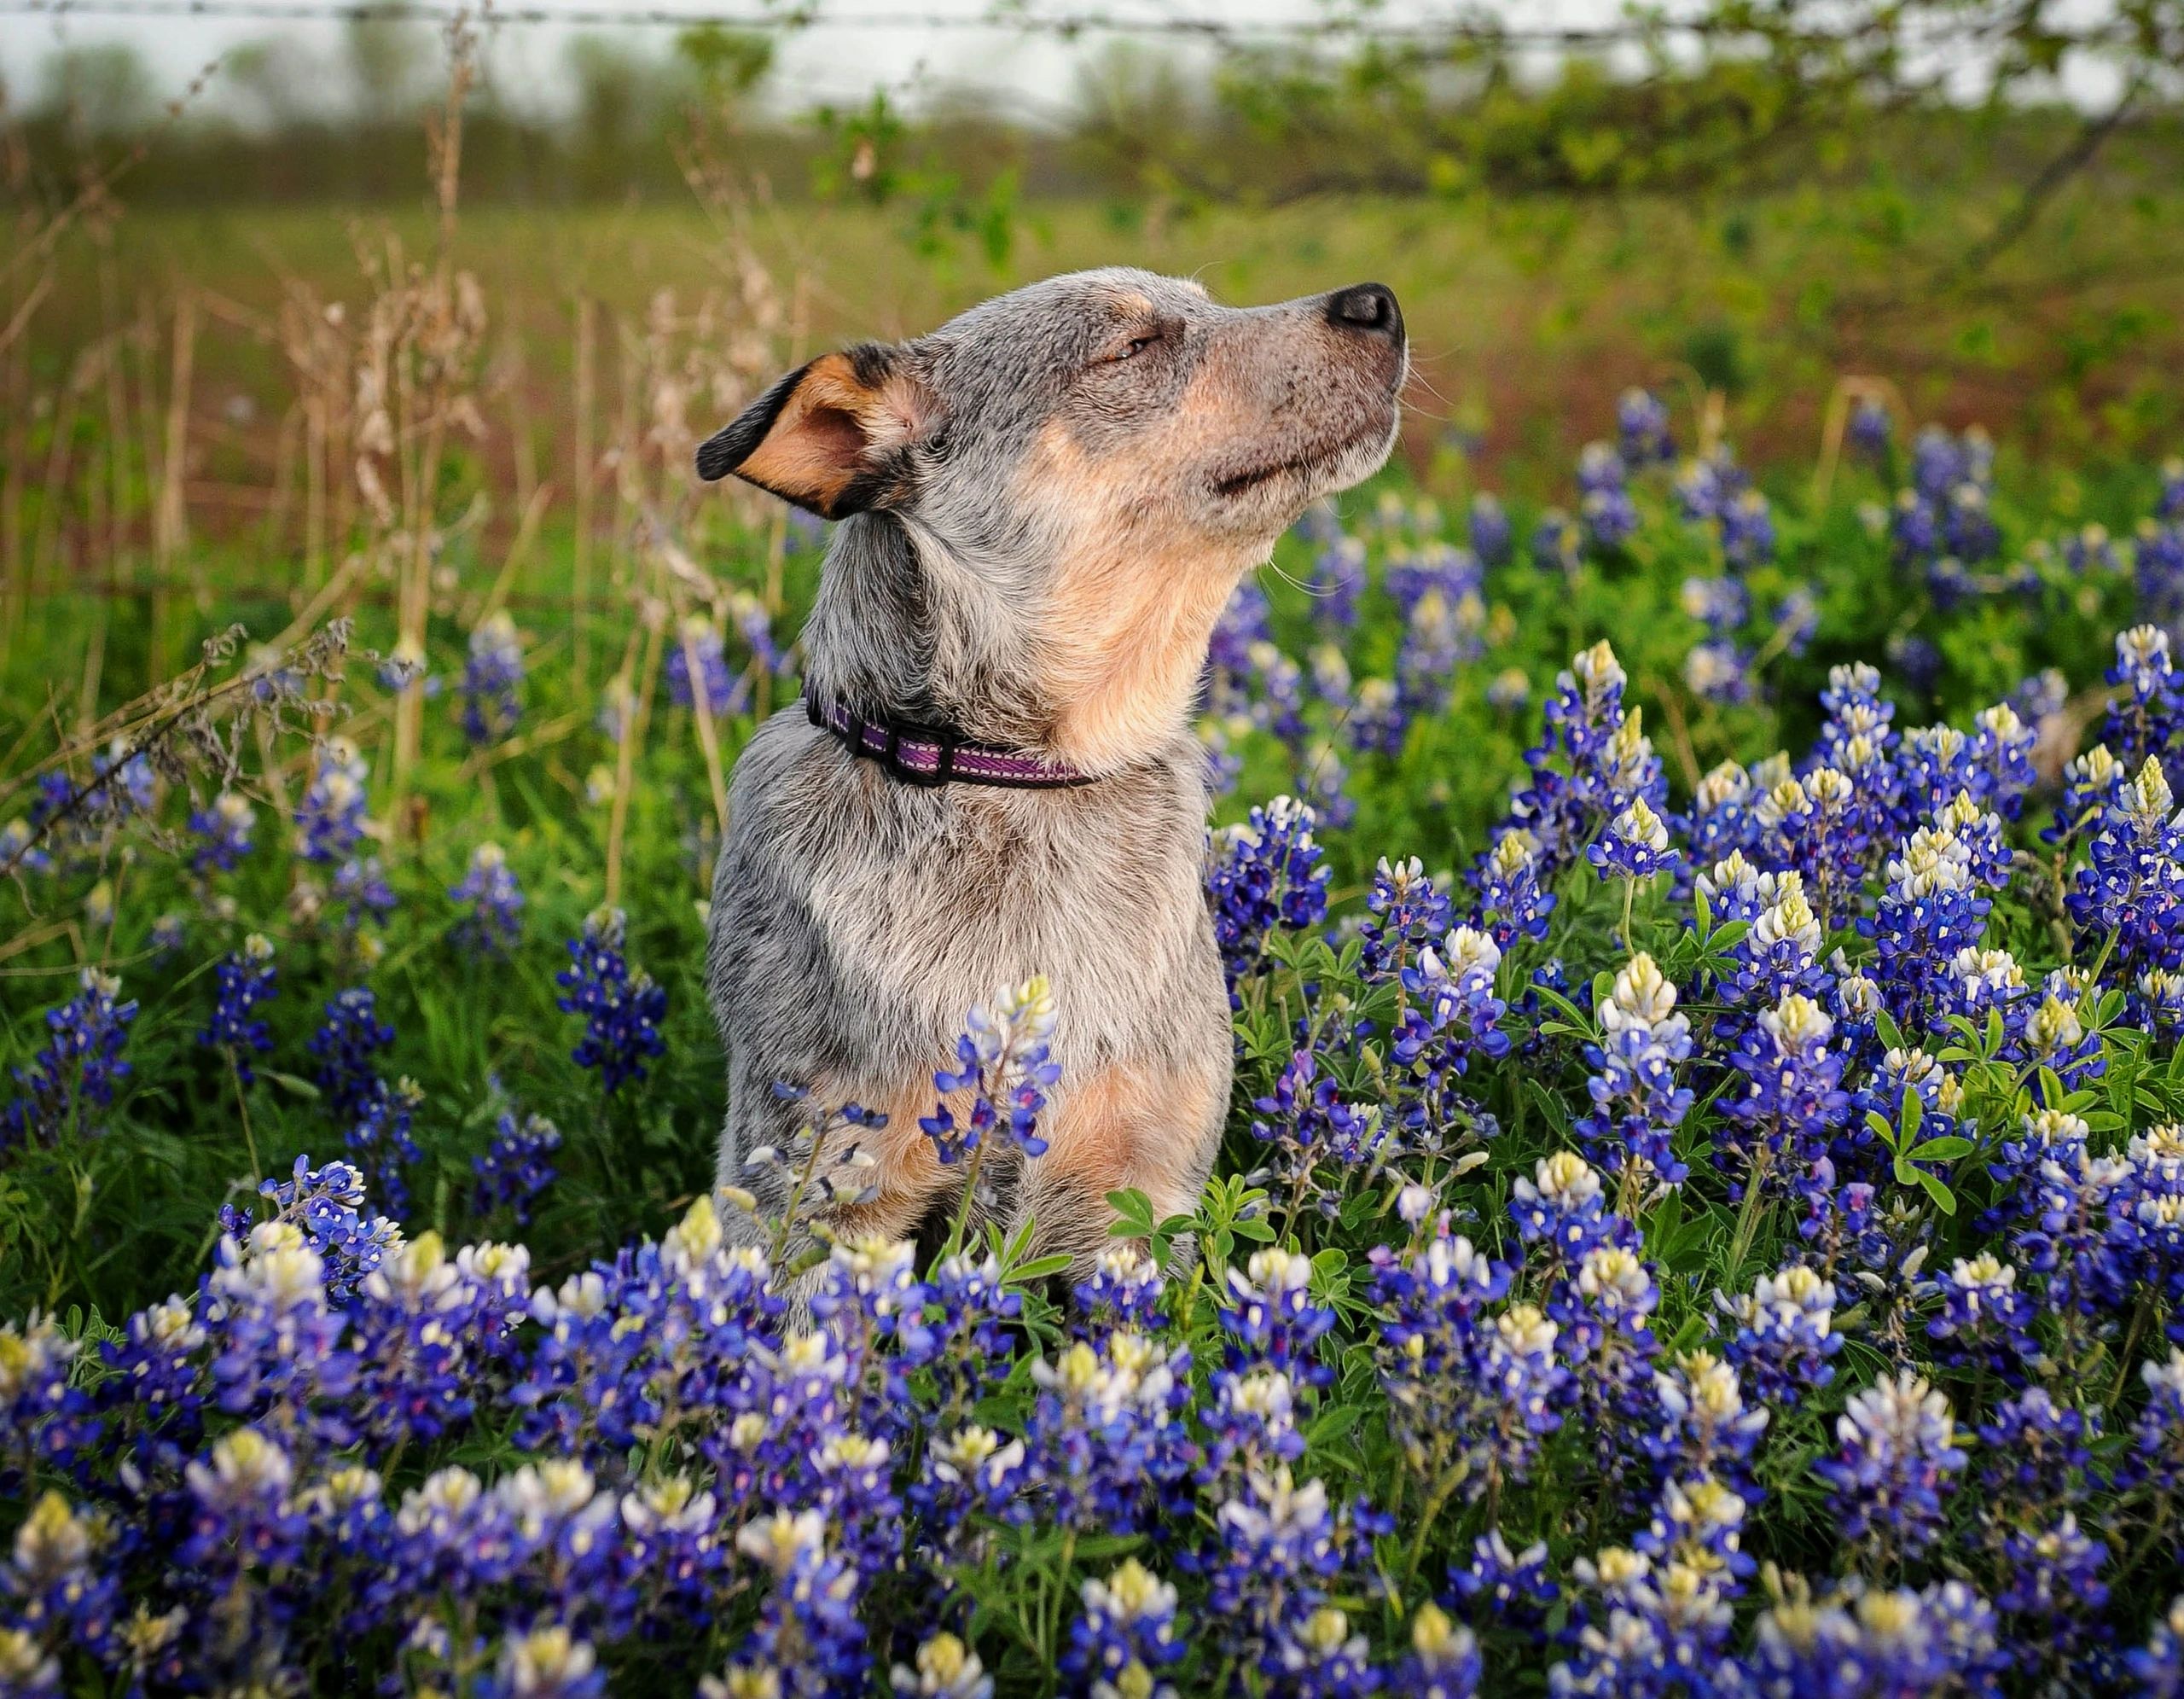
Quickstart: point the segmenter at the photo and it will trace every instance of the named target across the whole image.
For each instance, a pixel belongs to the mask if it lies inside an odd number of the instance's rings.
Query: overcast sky
[[[992,0],[821,0],[819,23],[787,36],[771,87],[775,102],[794,108],[863,99],[877,85],[907,93],[975,87],[1030,119],[1052,113],[1070,96],[1075,64],[1112,39],[1095,34],[1072,44],[1048,35],[985,27],[916,28],[866,21],[908,13],[973,21],[988,14]],[[179,90],[210,62],[243,43],[285,37],[327,65],[338,64],[343,39],[339,22],[248,21],[225,19],[102,17],[64,12],[57,15],[0,13],[0,67],[14,90],[36,92],[39,67],[64,44],[120,41],[136,45],[168,94]],[[552,105],[567,93],[566,52],[578,28],[543,24],[502,26],[491,32],[488,74],[505,96]],[[1244,24],[1307,21],[1318,14],[1311,0],[1051,0],[1031,9],[1095,10],[1111,15],[1214,17]],[[1522,26],[1544,29],[1610,23],[1622,12],[1621,0],[1503,0],[1497,9]],[[1386,0],[1379,15],[1400,21],[1449,14],[1447,0]],[[757,0],[642,0],[648,9],[688,12],[758,9]],[[2071,91],[2080,99],[2102,100],[2113,84],[2095,68],[2085,67],[2071,79]],[[672,32],[637,27],[624,33],[664,53]],[[2106,0],[2076,0],[2071,9],[2100,9]],[[1170,37],[1161,50],[1188,53]],[[315,0],[283,0],[284,5],[312,5]],[[570,0],[535,0],[545,9]]]

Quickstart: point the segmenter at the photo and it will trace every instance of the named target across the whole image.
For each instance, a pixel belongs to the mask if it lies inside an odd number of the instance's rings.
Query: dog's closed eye
[[[1092,363],[1095,366],[1110,366],[1129,361],[1160,345],[1165,339],[1163,332],[1156,328],[1136,332],[1111,346]]]

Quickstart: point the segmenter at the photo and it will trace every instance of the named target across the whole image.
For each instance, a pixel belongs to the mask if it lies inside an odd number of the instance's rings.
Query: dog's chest
[[[948,807],[927,807],[921,798],[886,822],[865,853],[812,870],[811,903],[837,969],[849,983],[871,989],[877,1015],[907,1025],[901,1035],[919,1046],[958,1030],[965,1011],[1001,986],[1043,973],[1054,986],[1060,1012],[1056,1044],[1066,1059],[1087,1062],[1165,1052],[1200,1027],[1220,984],[1201,888],[1203,825],[1174,791],[1138,789],[1107,801],[1081,794],[974,794]]]

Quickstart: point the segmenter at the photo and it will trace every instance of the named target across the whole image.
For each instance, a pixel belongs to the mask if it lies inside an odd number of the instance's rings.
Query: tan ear
[[[708,482],[732,474],[822,516],[834,519],[901,499],[909,488],[908,446],[921,433],[932,410],[928,394],[897,349],[867,343],[821,357],[779,380],[733,422],[699,445],[695,469]]]

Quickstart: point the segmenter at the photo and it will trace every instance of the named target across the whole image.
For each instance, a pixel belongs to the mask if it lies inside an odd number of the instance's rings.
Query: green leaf
[[[1956,1160],[1971,1154],[1976,1148],[1972,1141],[1959,1135],[1948,1135],[1927,1140],[1908,1151],[1908,1159],[1915,1161]]]
[[[1867,1124],[1878,1138],[1891,1150],[1896,1149],[1897,1140],[1895,1127],[1881,1112],[1869,1109],[1867,1113]]]
[[[1951,1190],[1938,1178],[1922,1170],[1914,1170],[1917,1179],[1942,1213],[1953,1218],[1956,1212],[1956,1201]]]
[[[1025,1262],[1010,1270],[1006,1281],[1011,1284],[1030,1284],[1068,1270],[1073,1260],[1069,1254],[1054,1254]]]
[[[1115,1212],[1117,1219],[1110,1228],[1110,1236],[1118,1237],[1147,1237],[1153,1231],[1151,1202],[1141,1190],[1129,1189],[1107,1194],[1107,1202]]]
[[[1905,1049],[1902,1033],[1885,1010],[1876,1010],[1875,1018],[1876,1033],[1888,1049]]]
[[[1914,1085],[1908,1085],[1904,1087],[1901,1105],[1901,1145],[1908,1146],[1915,1143],[1923,1119],[1923,1101]]]

